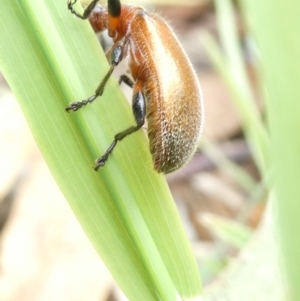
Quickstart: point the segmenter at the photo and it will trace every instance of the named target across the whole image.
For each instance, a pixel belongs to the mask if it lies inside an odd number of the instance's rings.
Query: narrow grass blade
[[[218,19],[221,41],[225,51],[225,55],[222,54],[216,43],[210,36],[204,35],[203,39],[204,45],[207,49],[209,55],[218,71],[228,86],[233,97],[234,102],[242,120],[244,130],[255,160],[262,174],[267,174],[270,167],[270,141],[265,126],[260,117],[252,94],[250,85],[240,47],[238,40],[237,30],[234,21],[233,7],[230,0],[216,0],[217,15]]]
[[[289,290],[285,300],[300,300],[300,289],[298,284],[300,276],[300,243],[298,236],[300,225],[300,184],[300,142],[299,138],[300,126],[299,118],[300,106],[300,87],[299,83],[300,73],[299,53],[300,53],[299,25],[300,5],[299,0],[275,1],[267,0],[263,1],[251,0],[241,0],[244,13],[247,18],[249,27],[255,38],[261,54],[261,75],[268,92],[267,109],[272,147],[272,155],[274,170],[274,180],[276,196],[276,223],[281,237],[280,242],[281,251]]]

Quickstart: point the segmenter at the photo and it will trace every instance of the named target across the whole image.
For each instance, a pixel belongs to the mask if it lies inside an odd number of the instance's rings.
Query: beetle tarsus
[[[99,168],[104,166],[108,158],[109,157],[105,158],[102,158],[102,157],[96,160],[97,165],[93,168],[95,171],[98,171]]]
[[[104,155],[101,157],[97,159],[96,159],[95,163],[96,161],[96,166],[94,168],[95,172],[96,171],[101,167],[103,167],[108,159],[109,156],[112,152],[117,143],[118,140],[115,138],[113,142],[106,151]]]
[[[78,16],[78,13],[74,10],[73,6],[77,1],[78,0],[71,1],[73,0],[68,0],[67,5],[67,6],[71,13],[77,16],[77,17],[80,17],[80,15]]]
[[[67,107],[64,109],[68,112],[70,111],[74,111],[74,112],[78,110],[84,106],[92,102],[99,96],[100,96],[99,94],[95,94],[93,95],[87,99],[85,100],[83,100],[79,102],[74,102],[70,103],[68,107]]]
[[[73,14],[77,17],[84,20],[88,18],[93,10],[97,4],[99,0],[93,0],[87,7],[82,14],[77,13],[74,9],[73,6],[77,1],[78,0],[73,0],[73,3],[72,0],[68,0],[67,5],[68,8],[71,12]]]
[[[81,108],[82,106],[86,105],[86,103],[78,102],[74,102],[70,103],[68,107],[67,107],[64,109],[68,112],[71,111],[75,111],[74,112]]]
[[[68,0],[67,3],[68,9],[72,11],[73,10],[73,6],[77,1],[78,0],[71,1],[73,0]]]

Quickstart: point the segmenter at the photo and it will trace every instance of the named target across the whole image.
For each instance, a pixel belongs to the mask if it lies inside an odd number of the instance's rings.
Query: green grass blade
[[[214,64],[220,74],[227,85],[233,97],[234,102],[242,120],[244,131],[255,160],[262,174],[267,174],[270,167],[270,143],[267,131],[259,115],[251,89],[239,43],[237,31],[234,22],[235,19],[233,11],[233,7],[230,0],[216,0],[217,15],[222,45],[224,47],[225,55],[223,55],[213,39],[209,35],[204,35],[203,41]]]
[[[197,266],[166,183],[163,176],[154,172],[146,138],[141,131],[127,138],[119,144],[105,167],[97,173],[92,170],[93,160],[103,154],[116,133],[134,124],[133,116],[127,103],[122,96],[115,81],[111,80],[105,91],[104,97],[76,113],[66,113],[64,109],[69,102],[83,99],[91,95],[108,68],[108,64],[88,23],[75,18],[67,11],[65,1],[12,0],[8,2],[2,0],[0,15],[0,67],[17,98],[37,142],[55,179],[90,239],[122,289],[131,300],[177,300],[178,296],[193,297],[200,295],[201,287]]]
[[[242,0],[243,9],[259,48],[262,61],[262,76],[269,96],[266,103],[271,136],[274,171],[274,180],[276,196],[276,222],[281,238],[280,243],[287,281],[289,291],[285,300],[300,300],[300,290],[299,286],[300,272],[300,242],[298,238],[300,223],[300,187],[299,183],[300,175],[300,142],[299,138],[300,126],[299,114],[300,110],[300,87],[299,83],[300,73],[299,53],[300,53],[299,25],[300,5],[299,0],[275,1],[267,0],[263,1],[251,0]]]

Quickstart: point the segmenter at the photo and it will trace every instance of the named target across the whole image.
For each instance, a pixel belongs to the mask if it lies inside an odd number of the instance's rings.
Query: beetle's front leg
[[[83,13],[84,14],[80,14],[74,10],[73,6],[77,1],[78,0],[71,1],[73,0],[68,0],[67,5],[67,6],[71,13],[75,15],[77,17],[84,20],[88,18],[93,10],[97,4],[99,0],[93,0],[86,8]]]
[[[110,62],[111,66],[107,73],[100,83],[94,94],[85,100],[84,100],[77,102],[73,102],[65,109],[67,112],[72,111],[76,111],[80,109],[82,107],[94,101],[97,97],[102,95],[105,87],[114,69],[119,63],[122,60],[123,56],[123,47],[119,45],[115,46],[114,46],[110,52]]]

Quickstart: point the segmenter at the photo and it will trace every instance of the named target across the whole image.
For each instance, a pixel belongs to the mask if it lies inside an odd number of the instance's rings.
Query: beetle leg
[[[64,108],[67,112],[72,111],[76,111],[82,107],[94,101],[97,97],[102,95],[104,91],[105,85],[106,87],[107,82],[111,75],[114,69],[119,63],[122,60],[123,56],[123,50],[122,46],[118,45],[114,46],[110,52],[110,60],[111,66],[107,73],[100,83],[96,90],[94,94],[85,100],[80,101],[78,102],[74,102],[70,103],[68,107]]]
[[[93,0],[87,7],[82,14],[77,13],[74,9],[73,6],[77,1],[78,0],[68,0],[67,5],[68,8],[71,12],[73,14],[77,17],[84,20],[87,19],[97,4],[99,0]]]
[[[111,154],[117,143],[117,142],[121,140],[127,136],[137,131],[144,125],[146,114],[146,105],[143,93],[142,92],[142,86],[141,82],[137,82],[134,88],[134,92],[132,102],[132,108],[134,116],[136,121],[136,125],[132,126],[125,130],[115,135],[114,139],[112,143],[106,151],[104,155],[96,160],[96,165],[93,169],[97,171],[100,167],[104,166],[110,154]]]
[[[128,77],[128,76],[124,74],[120,76],[119,80],[118,82],[120,86],[122,82],[123,82],[129,86],[129,87],[133,88],[134,84],[134,83],[131,78]]]
[[[112,73],[114,69],[115,65],[113,64],[112,64],[109,70],[103,79],[93,95],[86,99],[78,102],[74,102],[70,103],[68,107],[64,108],[67,112],[71,111],[75,111],[74,112],[78,110],[89,103],[93,102],[97,97],[102,95],[106,84]]]

